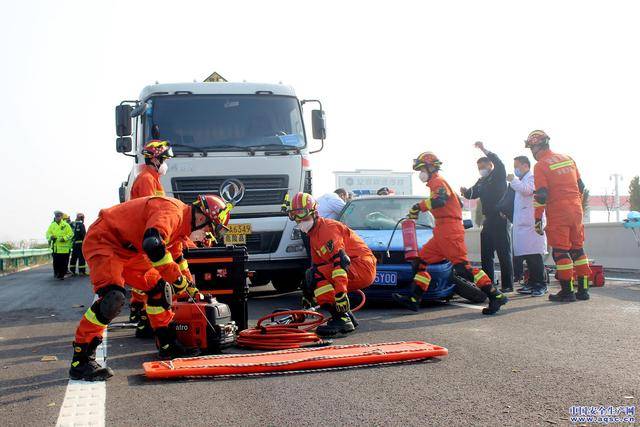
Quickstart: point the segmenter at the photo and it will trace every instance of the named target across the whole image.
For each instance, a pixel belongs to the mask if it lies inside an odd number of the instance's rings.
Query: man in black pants
[[[74,233],[72,251],[70,263],[70,271],[75,277],[76,273],[76,263],[78,268],[79,274],[86,275],[86,266],[84,257],[82,251],[82,244],[86,233],[86,229],[84,223],[84,213],[78,213],[75,220],[71,225]]]
[[[482,212],[485,217],[481,234],[481,254],[482,268],[494,282],[494,252],[497,252],[501,270],[501,289],[503,293],[513,291],[513,262],[512,258],[510,225],[507,219],[500,215],[499,205],[507,189],[505,166],[496,154],[491,152],[485,148],[482,142],[476,142],[475,147],[481,150],[485,156],[478,159],[477,164],[481,178],[470,188],[461,187],[461,196],[467,199],[475,199],[480,198],[482,205]]]

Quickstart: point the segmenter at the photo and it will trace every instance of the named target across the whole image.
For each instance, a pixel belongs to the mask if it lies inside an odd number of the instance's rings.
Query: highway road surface
[[[397,308],[378,305],[364,309],[359,315],[361,326],[357,333],[342,339],[337,343],[367,343],[409,340],[423,340],[449,348],[450,356],[429,362],[331,372],[221,380],[148,381],[142,374],[141,363],[155,358],[154,342],[133,338],[133,330],[109,330],[107,338],[107,363],[117,374],[105,384],[90,388],[86,385],[70,384],[67,378],[74,328],[93,298],[88,278],[53,280],[50,265],[0,278],[0,420],[6,426],[70,425],[69,413],[74,397],[87,407],[77,425],[143,426],[360,425],[571,425],[571,406],[640,408],[640,283],[610,282],[603,288],[592,289],[591,301],[555,305],[546,299],[512,295],[512,300],[496,317],[481,316],[480,307],[461,303],[432,305],[415,314]],[[277,307],[295,307],[300,297],[297,293],[278,295],[268,286],[252,290],[249,315],[254,320]]]

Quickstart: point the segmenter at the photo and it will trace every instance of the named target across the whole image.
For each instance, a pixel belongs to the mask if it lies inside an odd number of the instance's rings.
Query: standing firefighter
[[[157,140],[153,139],[144,146],[142,153],[145,160],[145,164],[141,169],[132,186],[130,200],[151,196],[164,196],[165,193],[159,178],[167,172],[167,165],[166,160],[174,156],[168,141]],[[137,324],[135,337],[142,338],[148,338],[153,336],[153,331],[150,324],[146,310],[147,296],[133,287],[131,287],[130,309],[129,322]],[[141,279],[147,269],[146,263],[144,259],[139,258],[139,265],[131,265],[132,272],[128,275]],[[125,280],[130,278],[125,276]]]
[[[531,132],[525,142],[525,147],[530,149],[537,162],[534,168],[535,186],[534,206],[536,231],[540,234],[546,233],[548,242],[552,249],[552,253],[561,287],[560,293],[548,296],[551,301],[562,302],[570,302],[589,299],[588,286],[588,278],[590,271],[588,259],[583,248],[584,236],[582,197],[584,186],[575,162],[571,157],[551,151],[549,147],[550,138],[544,131],[536,130]],[[573,284],[574,272],[578,280],[578,293],[575,293]],[[542,219],[546,210],[547,226],[543,231]]]
[[[368,287],[374,282],[376,268],[376,260],[372,253],[361,238],[345,225],[335,220],[319,217],[317,210],[317,203],[310,194],[300,192],[294,196],[288,208],[289,218],[297,223],[300,230],[308,236],[310,243],[312,266],[307,272],[303,292],[303,305],[308,307],[315,305],[314,300],[324,309],[331,313],[331,318],[326,325],[319,326],[316,331],[319,336],[331,336],[353,332],[358,324],[351,310],[348,296],[348,292]]]
[[[130,262],[139,264],[138,257],[143,257],[148,260],[150,269],[141,277],[128,283],[148,295],[148,315],[156,336],[160,359],[197,355],[197,350],[183,347],[177,340],[175,332],[169,325],[173,317],[171,306],[173,293],[194,295],[197,291],[192,281],[192,277],[185,263],[181,261],[183,245],[193,231],[212,232],[219,236],[225,232],[229,219],[230,208],[218,196],[205,196],[199,195],[193,205],[187,205],[175,199],[160,197],[150,197],[133,200],[101,211],[98,219],[90,227],[84,242],[84,250],[90,270],[90,278],[98,298],[84,315],[76,331],[70,375],[71,379],[104,380],[113,375],[112,371],[99,365],[95,360],[96,347],[102,342],[103,333],[107,326],[119,313],[125,302],[124,286]]]
[[[83,241],[86,234],[86,229],[84,223],[84,213],[78,213],[75,220],[71,225],[74,235],[72,253],[70,263],[70,271],[74,276],[76,273],[76,263],[77,265],[79,274],[86,275],[86,268],[85,259],[82,252],[83,248]]]
[[[64,218],[65,214],[60,211],[55,211],[53,221],[48,228],[46,234],[46,238],[52,250],[54,277],[63,281],[68,270],[69,254],[71,250],[73,237],[74,233],[69,224]]]
[[[462,221],[462,204],[447,182],[438,174],[442,163],[432,152],[423,152],[414,160],[413,169],[420,172],[420,180],[426,183],[431,191],[430,197],[413,206],[409,213],[408,218],[417,219],[419,212],[431,211],[436,221],[432,239],[422,247],[414,279],[408,296],[400,294],[393,294],[393,299],[397,302],[414,311],[418,310],[424,293],[428,289],[431,277],[427,270],[428,265],[446,260],[451,262],[457,275],[477,285],[489,297],[489,306],[483,309],[482,313],[487,315],[494,314],[508,301],[506,296],[497,290],[490,279],[483,270],[471,267],[467,257],[467,250],[464,238],[464,227]]]

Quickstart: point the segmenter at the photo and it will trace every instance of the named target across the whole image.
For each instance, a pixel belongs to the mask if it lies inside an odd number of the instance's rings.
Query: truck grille
[[[277,251],[282,235],[282,231],[274,231],[272,232],[259,232],[250,234],[246,236],[246,246],[248,254],[259,254],[272,253]],[[224,246],[222,243],[218,245],[220,247]]]
[[[172,179],[173,196],[186,203],[191,203],[198,194],[211,194],[220,195],[220,187],[225,180],[232,178],[236,179],[243,183],[245,187],[245,193],[243,199],[236,205],[241,206],[276,205],[281,205],[288,190],[288,175],[280,175],[258,176],[251,176],[217,177],[199,177],[177,178]]]

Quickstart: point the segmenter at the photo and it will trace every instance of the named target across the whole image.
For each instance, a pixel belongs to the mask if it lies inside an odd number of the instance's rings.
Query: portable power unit
[[[177,339],[186,347],[198,347],[204,354],[219,353],[224,349],[234,345],[236,341],[238,327],[232,319],[230,307],[212,297],[207,297],[204,301],[190,302],[182,301],[174,302],[172,308],[175,314],[172,322],[172,326],[176,332]]]
[[[201,293],[214,297],[219,301],[230,306],[232,317],[240,331],[248,328],[248,295],[249,289],[247,281],[247,273],[245,265],[248,258],[246,248],[238,246],[228,246],[226,247],[198,248],[187,248],[183,254],[189,264],[189,268]]]

